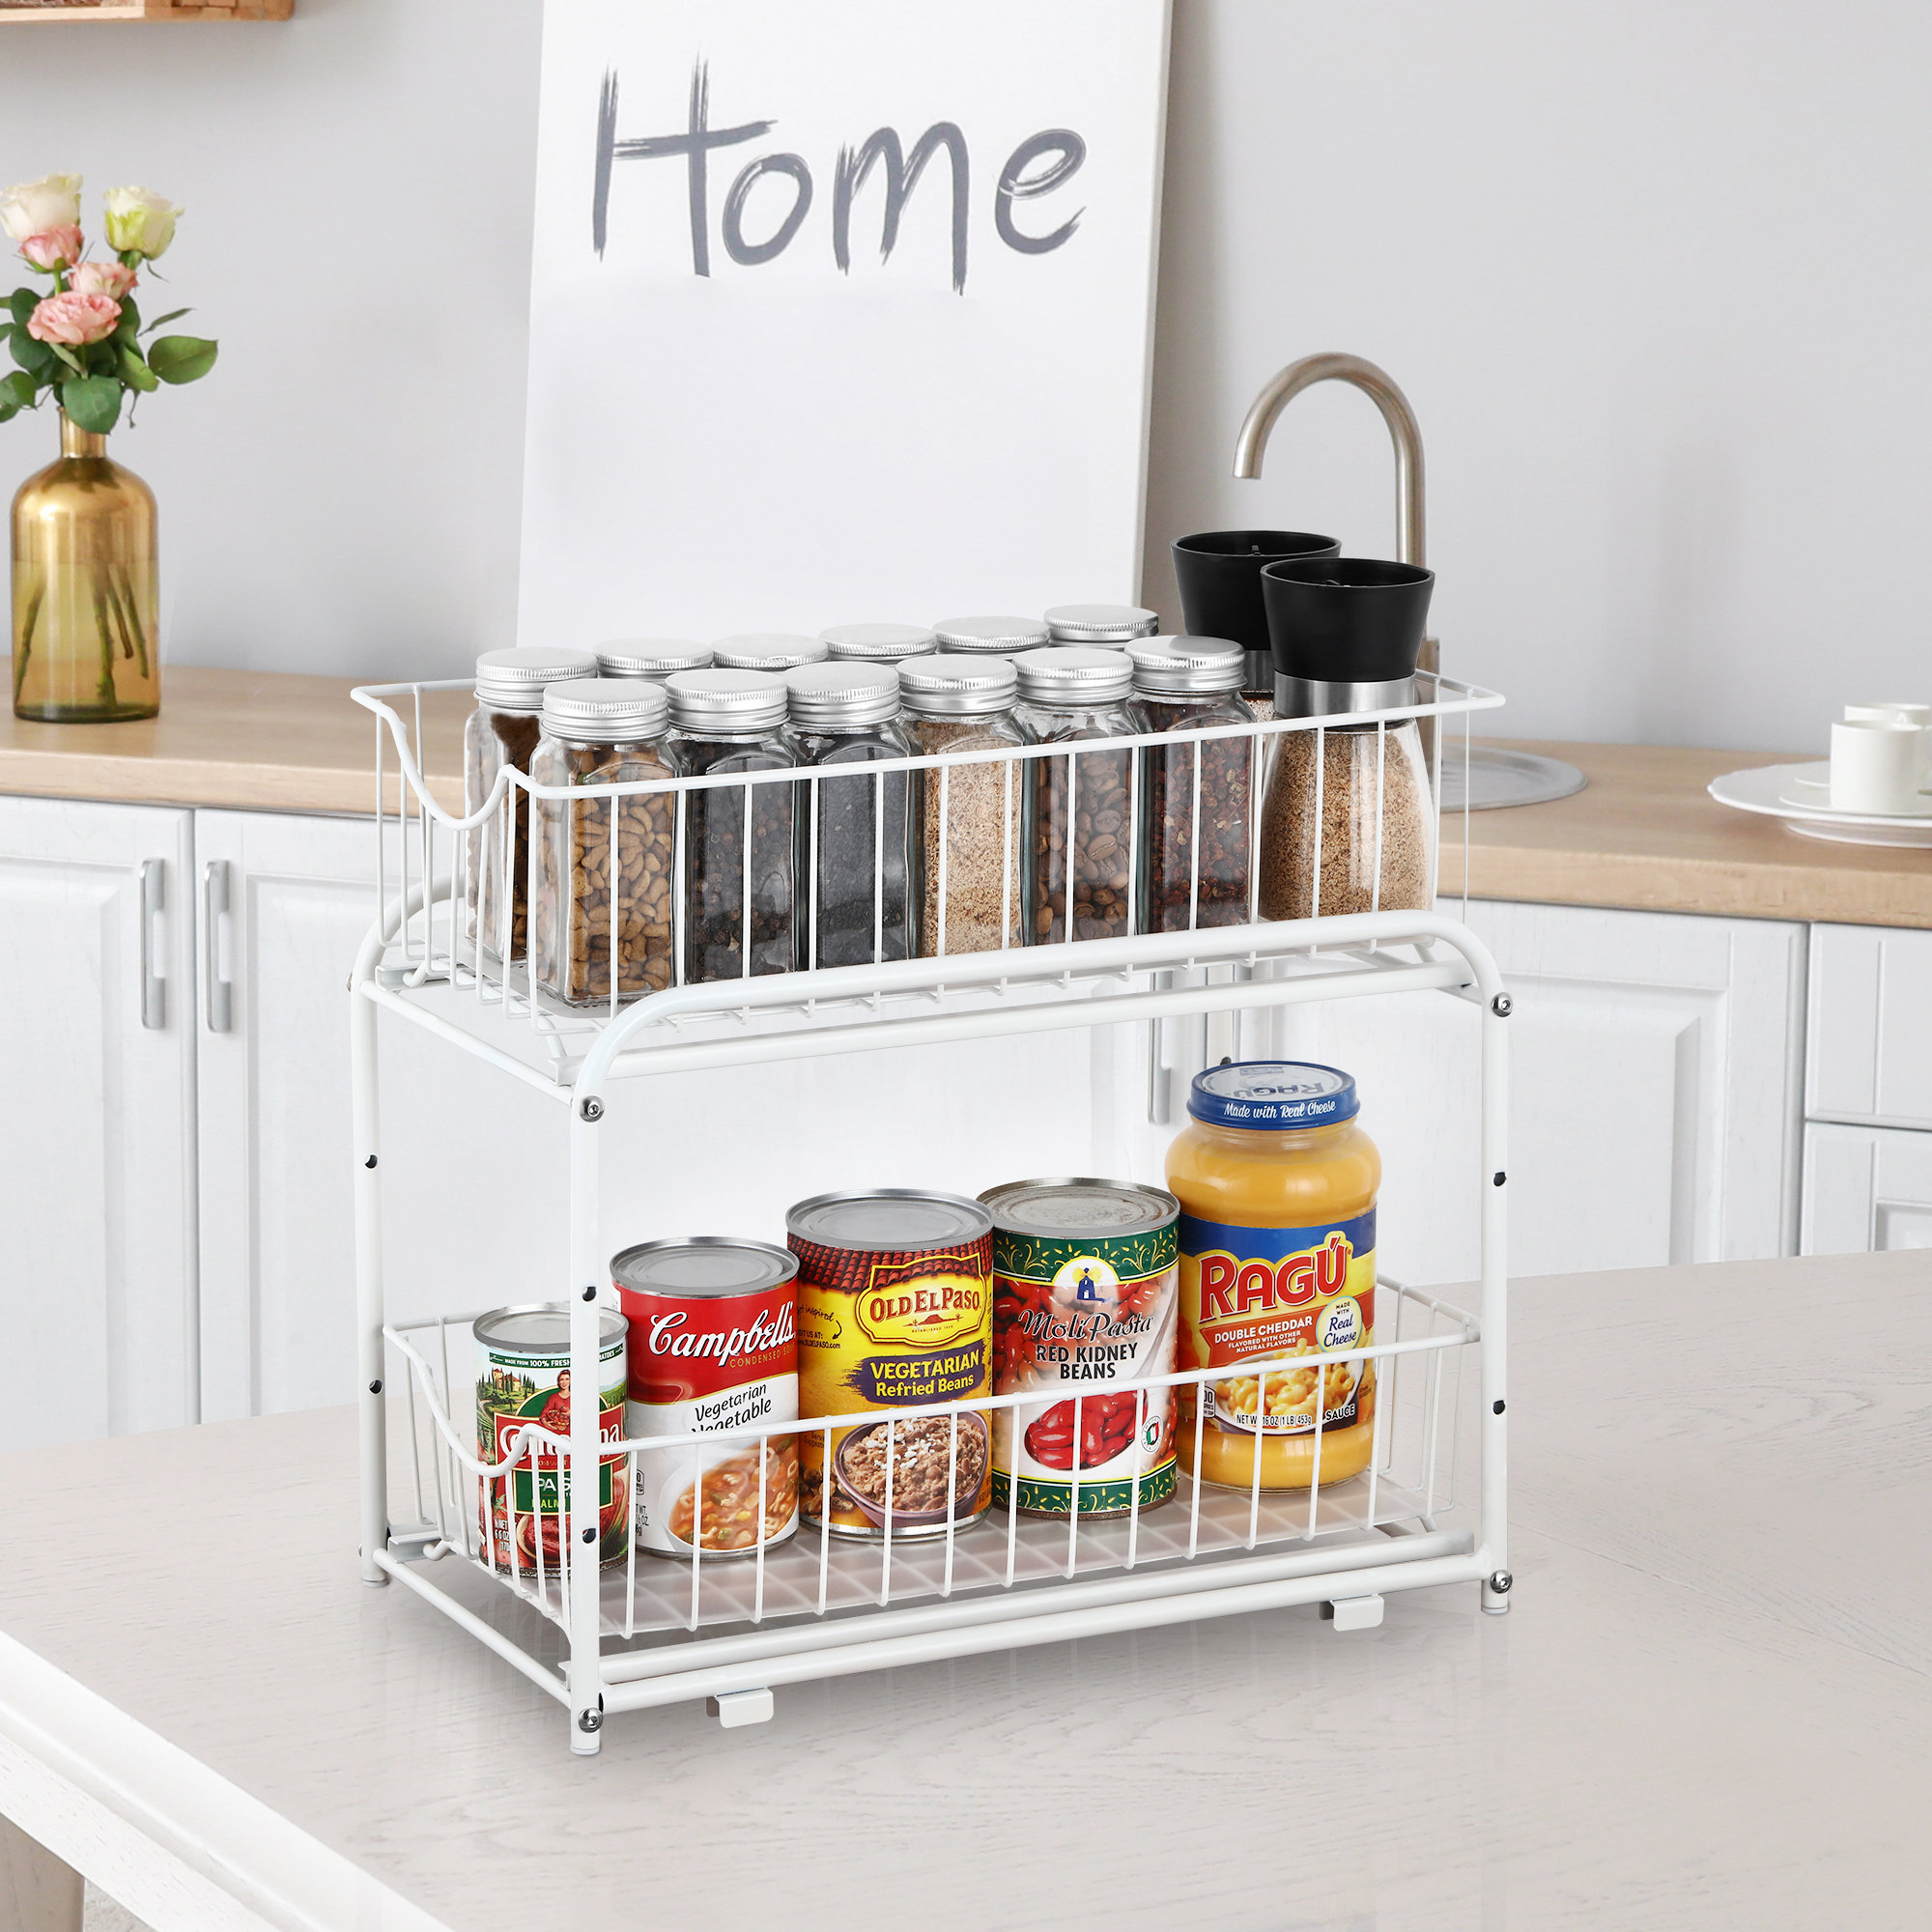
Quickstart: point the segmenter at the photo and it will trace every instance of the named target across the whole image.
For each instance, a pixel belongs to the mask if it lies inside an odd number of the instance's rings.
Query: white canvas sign
[[[1168,23],[1166,0],[548,0],[544,45],[521,613],[524,643],[580,643],[633,634],[717,635],[987,611],[1036,612],[1056,602],[1136,599]]]

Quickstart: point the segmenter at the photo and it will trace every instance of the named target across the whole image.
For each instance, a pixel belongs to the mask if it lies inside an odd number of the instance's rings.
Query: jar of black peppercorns
[[[1032,861],[1028,868],[1029,941],[1035,944],[1115,937],[1131,933],[1133,751],[1122,748],[1029,760]],[[1013,716],[1034,742],[1053,743],[1131,736],[1147,728],[1132,698],[1132,664],[1122,650],[1056,645],[1015,656],[1020,699]]]
[[[761,783],[695,789],[684,794],[684,980],[691,982],[787,972],[797,968],[795,784],[771,780]],[[668,754],[684,776],[789,770],[798,760],[784,726],[786,696],[782,678],[761,671],[717,668],[672,674],[666,681],[672,725],[665,740]]]
[[[803,948],[807,967],[831,967],[907,958],[912,955],[913,788],[902,773],[818,777],[800,787],[805,829],[802,841],[808,883]],[[916,755],[917,748],[899,718],[900,696],[896,665],[843,662],[805,667],[787,673],[790,726],[802,768],[846,767]]]
[[[1250,915],[1252,797],[1256,739],[1238,738],[1151,745],[1140,753],[1140,815],[1139,930],[1149,932],[1179,931],[1245,923]],[[1137,699],[1151,732],[1165,733],[1253,723],[1252,711],[1240,695],[1246,664],[1240,644],[1228,639],[1183,636],[1145,639],[1128,644]]]

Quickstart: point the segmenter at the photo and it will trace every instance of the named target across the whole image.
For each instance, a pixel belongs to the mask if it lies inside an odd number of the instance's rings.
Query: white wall
[[[1354,552],[1387,554],[1392,537],[1386,438],[1367,402],[1330,388],[1301,398],[1281,424],[1261,484],[1230,479],[1232,436],[1252,391],[1282,362],[1314,349],[1349,348],[1385,363],[1411,395],[1428,441],[1438,624],[1450,665],[1510,692],[1499,728],[1575,737],[1809,747],[1841,698],[1932,692],[1918,549],[1932,517],[1932,473],[1917,456],[1932,426],[1932,119],[1923,111],[1932,12],[1911,0],[1178,0],[1149,524],[1149,593],[1173,614],[1164,546],[1184,529],[1261,521],[1331,530]],[[166,187],[191,211],[168,269],[225,356],[200,389],[157,396],[122,453],[162,492],[177,659],[373,673],[453,668],[513,629],[538,0],[301,0],[290,26],[0,26],[0,180],[64,167]],[[38,465],[51,432],[33,418],[0,429],[0,475]]]

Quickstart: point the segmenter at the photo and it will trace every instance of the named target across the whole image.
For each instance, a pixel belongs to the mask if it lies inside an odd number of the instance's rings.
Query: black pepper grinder
[[[1264,717],[1271,715],[1273,674],[1268,625],[1261,580],[1263,567],[1280,560],[1338,557],[1341,546],[1332,538],[1313,533],[1273,529],[1240,529],[1203,532],[1177,540],[1171,550],[1187,635],[1234,639],[1247,656],[1241,695]]]
[[[1271,561],[1260,572],[1274,670],[1276,714],[1280,717],[1318,717],[1392,708],[1414,702],[1414,680],[1435,582],[1433,571],[1404,562],[1338,557]]]

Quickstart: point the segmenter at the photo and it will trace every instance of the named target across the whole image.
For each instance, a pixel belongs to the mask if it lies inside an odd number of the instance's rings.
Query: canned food
[[[799,1257],[800,1398],[808,1418],[902,1406],[917,1408],[985,1395],[989,1387],[991,1295],[991,1219],[985,1208],[965,1197],[913,1190],[883,1189],[814,1197],[794,1207],[787,1215],[788,1246]],[[978,1520],[990,1505],[990,1442],[983,1414],[959,1411],[830,1430],[830,1471],[826,1431],[807,1431],[801,1442],[805,1519],[844,1537],[929,1537]]]
[[[994,1213],[994,1392],[1005,1395],[1039,1390],[1042,1399],[994,1413],[993,1500],[1027,1515],[1066,1517],[1076,1505],[1081,1516],[1118,1516],[1166,1503],[1176,1492],[1174,1389],[1139,1390],[1120,1384],[1173,1373],[1178,1313],[1178,1199],[1161,1189],[1122,1181],[1076,1178],[1025,1181],[990,1189],[980,1198]]]
[[[502,1308],[478,1318],[472,1326],[478,1348],[477,1410],[479,1458],[494,1464],[507,1461],[521,1433],[532,1425],[561,1438],[569,1438],[571,1391],[570,1309],[561,1302]],[[513,1470],[484,1480],[479,1520],[497,1564],[514,1573],[557,1577],[568,1525],[571,1474],[554,1448],[523,1454]],[[613,1310],[598,1309],[599,1437],[605,1443],[623,1439],[626,1318]],[[624,1559],[629,1544],[629,1483],[624,1454],[599,1457],[599,1559],[604,1565]]]
[[[795,1436],[759,1435],[762,1426],[794,1422],[798,1415],[796,1259],[785,1249],[755,1241],[706,1236],[650,1241],[620,1252],[611,1263],[612,1277],[629,1325],[628,1437],[690,1436],[690,1443],[638,1452],[637,1539],[639,1548],[667,1557],[751,1555],[792,1535],[797,1527],[798,1462]]]

